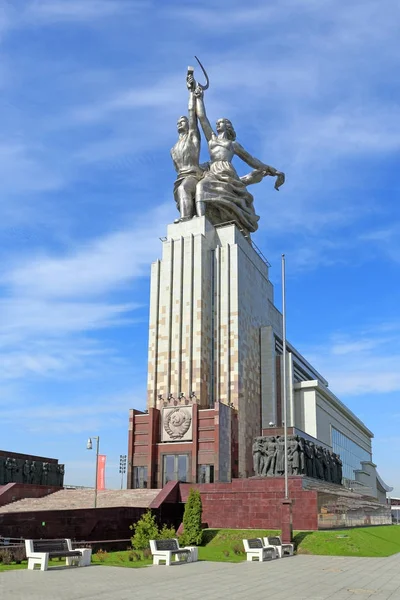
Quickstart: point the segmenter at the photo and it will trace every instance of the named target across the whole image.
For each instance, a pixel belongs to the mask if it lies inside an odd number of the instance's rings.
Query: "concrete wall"
[[[294,397],[296,426],[319,440],[328,446],[332,446],[331,427],[340,431],[368,452],[371,452],[371,439],[373,435],[357,417],[346,407],[326,388],[315,381],[305,381],[294,385]]]

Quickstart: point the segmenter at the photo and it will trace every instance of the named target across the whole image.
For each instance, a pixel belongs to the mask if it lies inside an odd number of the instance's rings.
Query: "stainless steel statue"
[[[239,227],[246,233],[257,231],[259,218],[256,214],[253,205],[253,197],[247,190],[248,185],[260,182],[266,176],[276,176],[275,189],[278,190],[285,180],[284,174],[249,154],[236,140],[236,133],[230,120],[225,118],[218,119],[215,133],[207,117],[204,101],[204,92],[208,87],[208,76],[198,60],[207,81],[206,85],[196,84],[193,75],[193,67],[188,67],[187,84],[189,91],[189,118],[181,117],[178,121],[179,138],[171,153],[178,175],[174,188],[175,199],[180,213],[180,220],[186,220],[196,216],[206,216],[209,221],[215,225],[229,221],[236,221]],[[208,144],[210,162],[205,165],[199,165],[200,145],[200,137],[197,120],[199,121]],[[232,164],[235,154],[254,169],[249,174],[239,177]]]
[[[171,150],[171,154],[174,165],[177,172],[177,178],[174,185],[174,196],[180,215],[179,221],[190,220],[195,214],[195,202],[196,186],[203,174],[203,172],[199,165],[200,147],[201,141],[198,127],[195,107],[196,99],[194,93],[195,82],[193,75],[193,68],[188,67],[187,84],[189,92],[188,117],[182,116],[178,119],[177,128],[179,137],[177,142]]]

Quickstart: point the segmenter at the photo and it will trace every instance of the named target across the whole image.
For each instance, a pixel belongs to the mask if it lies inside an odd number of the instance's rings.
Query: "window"
[[[187,482],[190,480],[188,476],[188,468],[189,464],[188,455],[164,455],[163,460],[163,486],[169,481],[174,481]]]
[[[198,470],[198,483],[213,483],[214,481],[214,465],[199,465]]]
[[[371,461],[371,454],[341,432],[333,427],[332,428],[332,443],[333,451],[339,455],[343,463],[343,478],[351,481],[355,479],[354,470],[361,470],[361,461]]]
[[[138,467],[133,467],[133,487],[136,488],[147,488],[148,486],[148,477],[147,475],[148,471],[147,467],[143,466],[136,466]]]

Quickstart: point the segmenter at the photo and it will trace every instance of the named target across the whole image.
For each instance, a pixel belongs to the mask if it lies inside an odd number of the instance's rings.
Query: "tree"
[[[183,525],[184,531],[179,541],[184,545],[199,545],[201,544],[203,532],[202,527],[202,504],[200,492],[192,488],[191,487],[185,507],[183,519]]]
[[[137,550],[143,550],[150,547],[149,541],[152,539],[157,539],[159,534],[158,527],[155,520],[155,515],[152,514],[151,510],[147,510],[137,522],[129,527],[134,530],[134,534],[131,539],[132,547]]]

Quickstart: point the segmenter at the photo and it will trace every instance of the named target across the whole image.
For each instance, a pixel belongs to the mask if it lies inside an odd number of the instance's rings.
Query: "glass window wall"
[[[169,481],[175,481],[186,482],[190,481],[188,474],[189,464],[189,459],[188,455],[164,455],[163,460],[163,486]]]
[[[332,443],[333,451],[339,455],[343,463],[343,479],[355,480],[354,470],[361,470],[361,461],[371,461],[371,453],[367,451],[341,432],[333,427],[332,428]]]

